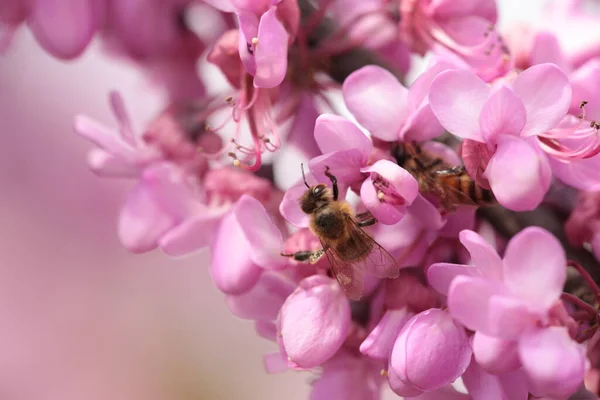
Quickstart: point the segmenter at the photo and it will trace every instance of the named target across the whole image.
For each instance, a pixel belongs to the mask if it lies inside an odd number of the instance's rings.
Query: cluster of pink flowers
[[[267,371],[304,370],[318,374],[312,385],[311,399],[379,399],[385,385],[404,399],[539,399],[596,398],[600,392],[599,319],[598,307],[564,291],[568,265],[576,267],[598,300],[600,288],[580,265],[567,259],[564,244],[543,228],[529,227],[507,238],[470,205],[444,210],[441,199],[423,192],[420,178],[407,170],[398,157],[397,145],[414,143],[452,166],[462,166],[478,186],[491,191],[501,208],[520,213],[547,206],[549,189],[558,185],[580,192],[563,227],[571,247],[582,247],[600,262],[600,123],[600,38],[569,55],[561,31],[544,26],[500,33],[495,26],[498,16],[495,0],[117,0],[0,0],[0,48],[7,47],[11,35],[26,22],[42,47],[57,58],[68,59],[79,56],[94,37],[101,39],[112,56],[133,60],[169,93],[164,110],[142,131],[135,130],[117,91],[108,95],[119,128],[110,129],[83,115],[75,117],[75,131],[98,147],[89,153],[89,166],[101,176],[131,179],[135,183],[123,204],[117,233],[126,249],[141,253],[157,249],[176,257],[210,247],[211,277],[235,316],[255,322],[257,333],[277,345],[264,359]],[[353,280],[351,290],[339,284],[327,256],[308,264],[284,255],[319,250],[323,245],[299,200],[311,185],[323,184],[333,190],[331,176],[335,176],[340,201],[348,200],[356,214],[368,212],[378,223],[363,229],[395,260],[395,266],[348,268],[343,278]],[[195,65],[203,59],[217,67],[229,85],[220,93],[208,93]],[[220,19],[213,32],[201,36],[187,24],[186,9],[202,6],[205,19]],[[547,11],[565,26],[584,16],[584,1],[565,0],[569,8]],[[415,55],[433,54],[430,62],[409,86],[401,82]],[[307,165],[306,173],[297,165],[290,166],[286,148],[296,149]],[[344,117],[330,95],[337,91],[356,122]],[[453,385],[461,378],[464,388]]]

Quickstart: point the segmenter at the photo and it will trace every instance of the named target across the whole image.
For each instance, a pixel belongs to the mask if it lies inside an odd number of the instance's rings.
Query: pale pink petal
[[[217,208],[206,208],[199,212],[199,214],[191,217],[182,222],[169,231],[159,239],[158,243],[160,248],[167,254],[171,256],[181,256],[189,254],[210,245],[212,239],[221,219],[229,209],[229,206]]]
[[[469,252],[472,262],[486,277],[494,279],[501,280],[503,272],[503,266],[502,261],[496,250],[482,237],[476,232],[469,230],[462,230],[459,235],[459,240]]]
[[[98,23],[93,0],[44,0],[37,1],[29,19],[30,28],[41,46],[58,58],[69,59],[79,56],[91,40]]]
[[[432,392],[426,392],[421,394],[414,397],[406,398],[406,400],[472,400],[472,397],[468,394],[462,393],[456,390],[451,384],[442,388]]]
[[[409,213],[416,218],[423,227],[432,231],[436,231],[442,228],[445,222],[440,213],[438,208],[434,206],[431,202],[427,201],[422,195],[418,194],[414,201],[409,208]]]
[[[497,18],[497,9],[496,2],[492,0],[432,0],[427,10],[440,19],[447,18],[453,18],[472,15],[484,18],[491,23],[495,23]]]
[[[464,384],[473,400],[524,400],[528,399],[528,388],[524,378],[523,374],[519,372],[497,376],[486,372],[473,360],[465,372],[462,377]]]
[[[429,104],[425,104],[414,112],[410,114],[406,122],[403,126],[400,132],[400,140],[403,141],[419,141],[418,142],[432,139],[441,135],[444,131],[444,129],[433,112]]]
[[[111,131],[95,121],[83,115],[77,115],[74,120],[74,129],[76,133],[91,141],[111,155],[127,160],[131,160],[133,157],[134,149],[117,134],[117,132]]]
[[[312,158],[321,154],[320,150],[314,136],[306,133],[314,132],[315,122],[319,115],[314,98],[314,96],[304,95],[299,102],[295,115],[293,124],[289,132],[287,140],[288,145],[297,149],[308,159]]]
[[[275,342],[277,335],[277,328],[276,324],[270,321],[258,320],[255,323],[255,329],[257,334],[261,337]]]
[[[256,63],[254,46],[252,44],[252,39],[257,37],[258,32],[259,20],[255,14],[250,12],[240,12],[237,13],[239,28],[239,32],[238,45],[240,57],[245,68],[248,73],[254,76],[256,73],[257,67]]]
[[[530,305],[522,300],[509,295],[495,295],[490,298],[488,304],[489,308],[488,321],[488,329],[484,333],[494,336],[510,340],[515,340],[524,332],[534,326],[543,316],[543,311],[533,307],[529,307]]]
[[[596,89],[600,86],[600,58],[595,57],[582,65],[570,75],[573,93],[571,107],[571,113],[577,115],[580,113],[579,106],[583,100],[589,101],[585,108],[585,115],[587,120],[600,120],[600,95]]]
[[[551,32],[543,31],[537,33],[533,39],[533,42],[530,54],[530,61],[531,65],[535,65],[545,63],[552,63],[558,66],[564,73],[569,73],[570,68],[560,47],[560,45],[555,34]]]
[[[279,229],[272,221],[265,208],[259,201],[252,197],[247,195],[242,195],[235,206],[233,211],[248,242],[252,249],[251,258],[254,263],[264,268],[278,268],[287,265],[287,258],[280,256],[283,246],[283,238]]]
[[[490,160],[485,172],[485,176],[489,181],[492,190],[499,203],[508,208],[515,211],[527,211],[536,208],[542,201],[549,188],[550,180],[544,173],[549,166],[547,159],[536,151],[531,145],[521,138],[503,135],[499,139],[496,151]],[[516,164],[520,167],[515,168]]]
[[[474,357],[478,364],[488,372],[495,374],[499,374],[517,370],[521,366],[517,350],[517,341],[507,340],[486,335],[481,332],[476,332],[473,339],[473,347]]]
[[[386,311],[383,317],[370,333],[368,337],[362,342],[359,349],[361,353],[369,357],[377,359],[387,360],[391,354],[394,343],[404,324],[414,315],[405,308],[394,310],[394,309]]]
[[[406,214],[406,207],[399,207],[384,201],[381,201],[378,196],[378,192],[371,179],[366,179],[361,186],[360,192],[361,200],[364,205],[379,222],[386,225],[393,225],[399,222]]]
[[[370,154],[373,146],[371,141],[354,123],[343,117],[331,114],[322,114],[316,119],[314,134],[315,139],[322,153],[325,154],[332,152],[342,151],[355,149],[360,151],[365,162]]]
[[[229,0],[229,1],[237,11],[244,11],[251,12],[257,14],[262,14],[268,6],[276,2],[270,0]],[[278,2],[282,0],[276,1]]]
[[[255,49],[256,75],[255,73],[254,86],[263,88],[272,88],[279,85],[283,80],[287,71],[288,33],[277,17],[276,8],[273,7],[261,17],[258,32],[258,43]]]
[[[304,368],[310,368],[318,366],[333,356],[342,345],[349,331],[351,319],[349,302],[337,282],[325,276],[315,275],[300,282],[299,287],[285,302],[281,310],[281,329],[283,345],[291,361]]]
[[[268,374],[275,374],[287,371],[291,368],[290,367],[288,361],[281,353],[277,352],[275,353],[271,353],[263,355],[263,362],[265,370]]]
[[[522,364],[532,384],[536,394],[543,394],[561,398],[566,397],[574,393],[582,383],[587,363],[584,346],[577,343],[570,338],[566,328],[562,327],[550,327],[531,331],[519,340],[519,352]]]
[[[471,266],[447,263],[434,263],[427,270],[427,278],[430,285],[438,292],[443,295],[447,296],[451,284],[455,277],[464,275],[467,276],[482,276],[481,269]]]
[[[479,124],[479,117],[483,106],[489,96],[490,90],[487,84],[475,75],[467,71],[450,70],[441,72],[431,83],[429,94],[429,101],[432,109],[442,126],[450,132],[462,138],[483,141]]]
[[[414,112],[424,105],[424,103],[428,103],[428,95],[432,81],[439,74],[443,71],[451,69],[456,69],[455,65],[449,62],[442,60],[437,60],[434,64],[423,72],[419,76],[411,85],[409,89],[408,98],[409,109]]]
[[[536,135],[544,133],[553,128],[564,118],[570,107],[571,101],[571,88],[568,79],[562,71],[555,64],[540,64],[529,68],[521,73],[517,78],[513,84],[514,90],[522,100],[527,112],[527,121],[523,130],[523,135]]]
[[[231,0],[202,0],[206,3],[218,9],[219,10],[226,12],[234,12],[235,8],[231,2]]]
[[[280,309],[289,295],[290,295],[297,286],[293,283],[285,279],[281,276],[271,273],[264,273],[260,278],[255,286],[248,291],[240,295],[230,295],[226,296],[228,308],[232,314],[240,318],[253,320],[272,321],[276,319]]]
[[[156,248],[158,244],[158,240],[171,228],[178,222],[176,216],[172,215],[164,210],[163,205],[157,198],[152,187],[142,180],[131,190],[121,211],[119,218],[118,235],[120,240],[128,250],[137,253],[147,252]]]
[[[544,307],[550,307],[559,297],[566,280],[566,254],[559,241],[549,232],[537,227],[531,227],[525,229],[514,236],[508,244],[504,259],[504,279],[507,286],[522,298]]]
[[[525,125],[526,119],[526,111],[522,101],[510,88],[503,86],[495,91],[486,102],[483,107],[479,119],[480,126],[484,138],[486,142],[495,142],[496,137],[501,134],[514,135],[518,135]]]
[[[600,191],[600,174],[597,173],[600,169],[600,155],[595,156],[587,159],[568,161],[563,161],[553,158],[549,158],[549,162],[551,166],[553,175],[564,183],[579,190],[590,191]]]
[[[496,295],[507,295],[505,287],[500,283],[483,278],[463,275],[459,275],[454,278],[448,291],[448,306],[453,317],[468,328],[475,331],[480,331],[490,334],[494,334],[497,332],[491,332],[489,317],[491,309],[490,298]]]
[[[398,140],[400,129],[408,115],[408,90],[402,86],[395,76],[385,69],[378,66],[366,66],[354,72],[347,77],[343,85],[344,99],[347,107],[361,125],[367,129],[374,136],[382,140],[389,141]]]
[[[113,155],[101,149],[92,149],[87,156],[88,164],[91,170],[101,176],[116,177],[125,177],[132,178],[139,177],[141,170],[124,159]]]
[[[438,309],[430,309],[415,316],[405,325],[395,342],[390,361],[391,367],[401,380],[422,390],[435,390],[447,385],[460,377],[468,366],[471,358],[472,352],[465,329],[456,323],[448,313]]]
[[[257,282],[262,272],[262,270],[251,261],[251,247],[246,238],[233,212],[231,212],[222,219],[211,246],[211,263],[210,270],[213,281],[218,289],[225,293],[234,295],[241,294],[251,289]],[[234,247],[235,251],[231,251]]]
[[[280,202],[279,210],[282,216],[291,224],[298,227],[309,227],[309,216],[302,211],[299,202],[300,198],[308,189],[301,178],[300,180],[291,187],[285,193],[281,203]],[[317,183],[312,174],[308,173],[307,172],[306,177],[308,185],[314,185]]]

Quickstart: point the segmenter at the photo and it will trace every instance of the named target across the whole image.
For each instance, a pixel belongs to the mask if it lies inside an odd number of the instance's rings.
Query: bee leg
[[[358,222],[357,223],[358,226],[360,227],[364,227],[371,226],[377,223],[378,222],[376,218],[373,217],[364,221]]]
[[[290,254],[281,253],[282,256],[294,258],[295,261],[304,262],[308,261],[311,265],[315,263],[325,254],[325,249],[321,249],[314,251],[300,251]]]
[[[329,168],[330,167],[326,166],[325,171],[325,175],[331,180],[333,189],[333,200],[336,201],[338,200],[338,196],[339,194],[337,178],[332,174],[329,172]]]
[[[362,220],[368,217],[372,217],[372,215],[370,211],[365,211],[365,212],[357,214],[356,215],[356,219],[361,220]]]

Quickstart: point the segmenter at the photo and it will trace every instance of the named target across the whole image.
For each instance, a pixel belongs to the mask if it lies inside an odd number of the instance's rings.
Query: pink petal
[[[279,210],[282,216],[291,224],[298,227],[309,227],[309,216],[303,212],[300,206],[299,201],[300,197],[309,189],[305,185],[302,179],[301,179],[286,191],[279,207]],[[314,185],[316,182],[312,175],[307,173],[306,178],[309,185]]]
[[[593,58],[579,67],[570,76],[573,92],[571,108],[571,113],[577,115],[580,113],[579,106],[583,99],[589,102],[585,107],[586,120],[600,120],[600,97],[598,91],[594,89],[600,86],[600,58]]]
[[[275,323],[268,321],[261,320],[257,320],[255,323],[255,329],[258,335],[261,337],[275,342],[277,335],[277,328]]]
[[[536,65],[546,63],[552,63],[558,66],[562,71],[569,72],[570,68],[560,47],[560,45],[555,34],[551,32],[546,32],[542,31],[537,33],[533,39],[533,42],[530,57],[531,65]]]
[[[542,201],[549,188],[550,180],[546,173],[549,168],[548,162],[545,156],[539,154],[532,146],[522,139],[512,136],[502,135],[498,140],[498,146],[495,153],[490,160],[485,172],[485,176],[489,181],[492,190],[499,203],[508,208],[515,211],[527,211],[536,208]],[[516,164],[520,168],[515,168]]]
[[[543,316],[541,311],[530,306],[522,300],[509,295],[497,295],[491,297],[488,303],[489,310],[488,319],[488,329],[484,333],[494,336],[510,340],[515,340],[524,332],[537,324]]]
[[[378,197],[377,189],[375,188],[371,179],[366,179],[361,186],[360,192],[361,200],[364,205],[379,222],[386,225],[393,225],[400,221],[406,214],[406,210],[380,200]]]
[[[529,300],[543,307],[549,307],[559,298],[566,280],[566,258],[564,250],[558,240],[552,234],[538,227],[531,227],[525,229],[514,236],[508,244],[504,259],[504,278],[507,286],[522,298]]]
[[[74,129],[76,133],[91,141],[111,155],[128,161],[133,159],[134,149],[115,132],[110,130],[93,120],[83,115],[77,115],[74,120]]]
[[[361,125],[365,127],[373,136],[386,141],[394,141],[398,139],[400,130],[408,115],[408,106],[407,102],[408,90],[399,82],[395,76],[388,71],[378,66],[366,66],[354,72],[347,77],[343,85],[343,95],[347,107]]]
[[[412,175],[407,171],[396,164],[388,160],[380,160],[372,165],[361,169],[361,172],[366,173],[376,174],[383,178],[389,185],[392,188],[404,199],[404,202],[407,206],[412,204],[416,197],[419,191],[418,184]]]
[[[496,250],[482,237],[476,232],[469,230],[462,230],[459,235],[459,240],[465,247],[468,250],[471,257],[471,261],[486,277],[494,279],[501,280],[503,267],[502,261]]]
[[[485,371],[473,360],[468,368],[462,377],[464,384],[473,400],[504,400],[506,399],[515,400],[519,399],[524,400],[528,399],[528,390],[527,385],[522,374],[518,372],[499,376],[490,374]]]
[[[75,58],[81,54],[92,38],[98,23],[94,0],[45,0],[36,2],[29,20],[31,29],[37,40],[47,51],[60,58],[67,59]]]
[[[442,228],[445,222],[440,213],[438,208],[434,206],[421,195],[419,193],[409,208],[409,213],[416,218],[424,228],[432,231],[436,231]]]
[[[318,182],[330,185],[331,181],[325,174],[326,167],[329,167],[329,172],[337,178],[339,184],[346,187],[352,184],[363,180],[364,176],[360,169],[365,163],[364,155],[360,149],[352,149],[351,150],[339,151],[329,153],[313,158],[309,163],[310,170]],[[345,191],[344,194],[341,198],[345,198]]]
[[[406,398],[406,400],[472,400],[471,395],[459,392],[453,387],[454,386],[449,385],[442,388],[432,392],[426,392],[414,397]]]
[[[321,152],[313,135],[307,135],[306,132],[314,132],[315,122],[319,115],[314,98],[308,95],[304,95],[301,99],[295,114],[294,121],[288,136],[288,145],[297,149],[308,159],[312,158],[321,154]]]
[[[541,64],[531,67],[524,71],[518,76],[513,85],[515,92],[520,96],[527,111],[527,121],[523,130],[523,135],[536,135],[544,133],[556,126],[565,116],[571,104],[571,88],[568,79],[562,71],[555,64]]]
[[[496,137],[501,134],[514,135],[518,135],[525,125],[526,119],[526,111],[522,101],[510,88],[503,86],[493,93],[483,106],[479,119],[481,130],[484,138],[486,142],[494,142]]]
[[[553,175],[564,183],[579,190],[590,191],[600,191],[600,174],[598,174],[600,167],[600,155],[595,156],[587,159],[576,160],[564,162],[553,158],[549,159]]]
[[[240,318],[253,320],[272,321],[276,319],[280,309],[289,295],[294,291],[296,285],[280,276],[272,273],[264,273],[260,278],[254,287],[248,291],[240,295],[227,295],[227,305],[231,313]]]
[[[103,150],[99,149],[92,149],[87,156],[88,164],[91,170],[101,176],[112,177],[123,177],[132,178],[139,177],[141,170],[124,159],[110,154]]]
[[[433,80],[429,93],[429,101],[432,109],[442,126],[450,132],[462,138],[483,141],[479,124],[479,118],[484,104],[489,96],[490,90],[487,84],[475,75],[467,71],[450,70],[442,72]]]
[[[521,361],[536,394],[544,394],[561,398],[573,394],[582,383],[587,363],[584,346],[577,343],[570,338],[566,328],[562,327],[550,327],[531,331],[522,337],[519,343],[519,352]]]
[[[289,366],[288,362],[281,353],[277,352],[278,353],[271,353],[263,355],[263,362],[265,370],[268,374],[274,374],[284,372],[289,370]]]
[[[415,316],[404,326],[394,345],[391,357],[391,367],[401,380],[422,390],[436,390],[452,382],[462,375],[469,364],[472,352],[467,335],[463,327],[454,322],[448,313],[438,309],[430,309]]]
[[[169,231],[159,239],[158,243],[160,248],[167,254],[171,256],[181,256],[186,255],[210,245],[212,239],[220,221],[224,214],[229,210],[228,206],[218,208],[206,208],[199,214],[185,220]]]
[[[147,252],[156,248],[158,244],[158,240],[172,227],[178,222],[176,217],[165,211],[162,204],[156,197],[153,188],[149,186],[146,182],[142,181],[133,188],[128,195],[120,214],[119,221],[118,233],[120,240],[128,250],[137,253]]]
[[[369,357],[377,359],[387,360],[391,354],[394,343],[400,331],[404,325],[413,315],[405,308],[398,310],[387,310],[379,322],[373,329],[367,338],[360,344],[360,352]]]
[[[280,255],[283,247],[283,240],[282,235],[278,227],[274,224],[263,205],[259,201],[252,197],[247,195],[242,195],[235,206],[233,211],[248,242],[252,249],[251,258],[254,263],[264,268],[278,268],[287,265],[287,259]]]
[[[226,12],[234,12],[235,8],[231,2],[231,0],[204,0],[204,2],[218,9],[219,10]]]
[[[409,108],[413,113],[420,108],[424,103],[428,103],[428,95],[433,79],[443,71],[457,68],[452,64],[442,60],[437,60],[432,66],[419,75],[417,79],[410,85],[408,96]]]
[[[482,274],[480,269],[472,266],[446,263],[434,263],[427,270],[427,278],[430,285],[438,292],[443,295],[447,296],[451,284],[455,277],[464,275],[467,276],[481,276]]]
[[[497,295],[507,295],[506,290],[502,284],[483,278],[463,275],[459,275],[454,278],[448,291],[448,306],[453,317],[464,325],[469,329],[490,334],[496,334],[491,329],[489,321],[490,309],[490,298]]]
[[[497,18],[497,6],[495,1],[491,0],[433,0],[429,6],[428,11],[435,14],[435,16],[441,19],[448,18],[454,18],[469,15],[479,16],[486,19],[491,23],[495,23]]]
[[[352,122],[342,117],[331,114],[322,114],[317,119],[315,125],[314,136],[320,149],[323,154],[334,152],[349,150],[359,150],[362,155],[365,163],[371,152],[373,146],[371,140]]]
[[[474,357],[478,364],[488,372],[495,374],[500,374],[517,370],[521,366],[517,350],[517,341],[507,340],[486,335],[481,332],[476,332],[473,339],[473,347]]]
[[[423,141],[435,138],[441,135],[444,131],[444,129],[433,112],[429,104],[425,104],[416,111],[410,114],[406,122],[400,132],[400,141]]]
[[[390,387],[394,393],[403,398],[408,398],[412,399],[414,395],[417,396],[423,393],[423,391],[401,380],[393,368],[390,365],[387,371],[388,380]]]
[[[238,40],[238,45],[240,57],[245,68],[248,73],[254,76],[256,73],[257,67],[255,57],[255,51],[252,44],[252,39],[257,37],[258,32],[259,20],[255,14],[250,12],[239,12],[237,14],[240,34]]]
[[[231,212],[223,218],[213,240],[211,247],[211,259],[210,271],[213,280],[218,289],[227,294],[238,295],[250,290],[257,282],[262,272],[262,270],[252,262],[250,258],[252,250],[248,241],[233,212]]]
[[[255,50],[256,73],[254,81],[255,87],[272,88],[279,85],[283,80],[287,71],[288,34],[281,22],[277,19],[276,8],[273,7],[261,17],[258,32],[258,43]]]
[[[291,361],[304,368],[310,368],[318,366],[333,356],[343,343],[347,336],[351,320],[349,303],[344,293],[335,281],[325,276],[315,275],[304,280],[299,284],[299,288],[286,300],[281,310],[281,329],[283,345]]]

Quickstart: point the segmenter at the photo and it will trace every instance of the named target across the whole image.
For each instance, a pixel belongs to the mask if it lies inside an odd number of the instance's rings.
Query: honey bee
[[[451,166],[441,158],[428,154],[416,143],[399,143],[394,150],[394,155],[398,164],[409,172],[418,181],[420,193],[430,193],[436,195],[439,199],[443,210],[450,212],[455,211],[457,205],[478,206],[483,206],[495,204],[496,200],[491,190],[481,187],[467,172],[464,166]]]
[[[329,167],[325,167],[325,175],[331,180],[332,188],[322,183],[312,186],[308,186],[302,167],[302,172],[304,183],[308,189],[299,200],[302,211],[310,216],[310,229],[320,240],[322,248],[316,251],[301,251],[291,254],[282,254],[282,256],[291,257],[298,261],[315,263],[325,255],[331,267],[331,271],[348,297],[358,301],[363,295],[365,270],[380,278],[395,278],[399,276],[399,266],[391,255],[361,228],[376,224],[377,220],[368,212],[356,214],[350,204],[338,198],[339,191],[336,177],[329,172]]]

